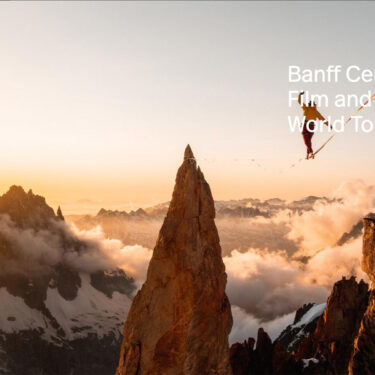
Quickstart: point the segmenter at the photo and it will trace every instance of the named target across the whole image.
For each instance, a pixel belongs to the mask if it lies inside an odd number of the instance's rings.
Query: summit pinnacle
[[[232,326],[232,315],[229,301],[225,293],[226,276],[217,229],[214,222],[215,210],[211,191],[202,173],[196,166],[191,148],[187,146],[183,162],[178,171],[174,191],[167,215],[162,226],[147,273],[147,279],[134,299],[124,326],[124,335],[117,375],[232,375],[229,356],[228,336]]]

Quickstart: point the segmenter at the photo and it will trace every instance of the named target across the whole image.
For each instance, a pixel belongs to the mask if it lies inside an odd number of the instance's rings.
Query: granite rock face
[[[365,218],[363,221],[364,232],[363,236],[362,261],[362,268],[367,274],[373,284],[375,280],[375,219]]]
[[[124,328],[124,338],[121,351],[117,375],[200,375],[205,374],[230,375],[228,336],[232,326],[232,318],[230,306],[225,290],[227,277],[222,259],[218,233],[214,222],[215,210],[210,188],[196,162],[189,145],[185,151],[184,160],[178,171],[172,199],[158,238],[148,270],[146,281],[132,303]]]
[[[353,343],[358,331],[368,303],[368,285],[361,280],[359,284],[353,276],[349,279],[343,279],[335,283],[327,302],[327,306],[322,316],[318,320],[317,327],[313,335],[313,352],[311,357],[318,358],[324,358],[329,365],[333,373],[340,374],[346,373],[351,353],[353,349]],[[308,358],[305,354],[304,358]]]
[[[234,375],[261,375],[272,374],[276,375],[293,374],[309,375],[313,374],[340,375],[348,373],[348,367],[352,352],[355,347],[355,339],[361,327],[369,327],[372,321],[371,314],[367,319],[365,313],[369,298],[368,286],[364,281],[357,282],[354,277],[348,279],[344,278],[335,283],[326,304],[307,304],[297,311],[293,324],[287,327],[273,344],[267,334],[260,328],[258,332],[256,348],[254,350],[254,339],[250,339],[242,344],[237,343],[231,346],[231,362]],[[375,372],[363,372],[363,366],[357,365],[360,369],[354,374],[369,374]],[[374,332],[370,330],[366,335],[370,336],[363,342],[370,342],[370,337],[375,337]],[[366,358],[363,363],[370,363]],[[356,360],[360,358],[357,353]]]
[[[375,271],[375,220],[370,218],[365,218],[363,222],[364,226],[363,245],[363,249],[362,268],[368,275],[372,283],[368,306],[362,320],[358,334],[354,342],[354,348],[349,365],[349,374],[352,375],[360,375],[358,374],[369,375],[375,373],[375,295],[374,291]]]

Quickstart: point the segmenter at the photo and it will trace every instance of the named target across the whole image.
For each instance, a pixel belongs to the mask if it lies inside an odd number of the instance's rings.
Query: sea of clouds
[[[228,276],[227,293],[231,302],[234,319],[234,326],[230,338],[231,342],[239,341],[256,336],[258,328],[262,325],[274,339],[285,326],[293,321],[295,311],[305,303],[313,302],[322,303],[326,300],[334,283],[343,277],[355,276],[359,279],[368,280],[361,267],[362,240],[360,236],[342,245],[337,244],[344,233],[350,231],[367,213],[375,211],[375,187],[360,181],[352,181],[344,183],[333,192],[329,200],[319,200],[314,204],[313,209],[302,212],[294,212],[288,209],[280,211],[270,218],[261,217],[238,219],[223,219],[217,220],[219,235],[228,238],[225,232],[231,231],[233,238],[240,237],[241,251],[236,248],[225,252],[223,258]],[[136,280],[137,285],[141,286],[146,277],[148,263],[152,255],[152,250],[141,245],[123,246],[120,240],[107,240],[100,227],[87,231],[80,231],[75,227],[76,234],[92,240],[106,243],[106,254],[111,260]],[[244,251],[243,244],[248,242],[248,248]],[[228,239],[227,244],[233,243]]]
[[[361,235],[339,246],[338,242],[344,233],[350,231],[355,224],[370,212],[374,212],[375,188],[360,181],[345,182],[333,193],[330,200],[318,200],[311,210],[300,212],[284,209],[269,218],[261,217],[237,219],[217,219],[219,234],[228,239],[227,231],[234,238],[241,237],[241,249],[234,247],[224,252],[223,258],[228,276],[227,293],[232,305],[234,324],[230,338],[230,342],[241,341],[250,337],[255,337],[259,327],[263,326],[272,338],[276,338],[283,328],[293,321],[295,311],[305,303],[313,302],[322,303],[327,299],[333,284],[344,276],[349,277],[353,275],[368,281],[360,266],[362,246]],[[120,239],[110,237],[98,226],[82,231],[72,224],[56,223],[56,229],[49,231],[37,231],[21,229],[15,226],[7,216],[0,216],[0,233],[11,243],[17,244],[19,264],[8,264],[7,268],[20,267],[23,258],[29,268],[33,268],[53,266],[60,262],[65,263],[81,271],[90,272],[116,267],[122,268],[128,275],[134,277],[138,289],[145,280],[149,261],[152,255],[152,249],[141,245],[124,245]],[[245,250],[243,244],[249,244]],[[75,251],[80,245],[80,251]],[[227,244],[234,243],[228,240]]]

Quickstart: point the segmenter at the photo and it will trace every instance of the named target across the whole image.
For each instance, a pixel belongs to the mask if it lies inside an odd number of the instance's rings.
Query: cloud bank
[[[320,303],[326,301],[333,284],[344,276],[349,277],[353,275],[368,281],[360,266],[362,246],[360,237],[341,246],[336,245],[341,236],[369,212],[374,211],[375,188],[360,181],[352,181],[341,185],[332,195],[329,200],[318,200],[310,210],[302,211],[281,210],[269,218],[262,217],[238,219],[218,219],[217,224],[221,239],[225,238],[224,242],[228,250],[223,258],[228,276],[227,293],[232,304],[234,320],[234,325],[231,335],[231,341],[240,341],[251,336],[256,336],[257,329],[262,325],[274,339],[284,327],[292,321],[296,310],[305,303],[311,302]],[[125,246],[119,241],[106,239],[100,228],[84,233],[76,229],[76,235],[103,243],[106,256],[136,279],[138,287],[145,281],[147,266],[153,251],[140,245]]]
[[[314,205],[313,210],[305,212],[301,215],[296,214],[292,215],[288,223],[290,230],[288,238],[295,241],[300,241],[300,247],[296,255],[309,256],[313,255],[317,253],[328,246],[334,246],[340,238],[344,232],[349,231],[356,222],[370,212],[374,210],[375,192],[375,187],[371,185],[366,185],[363,181],[358,180],[344,183],[333,193],[334,202],[326,203],[319,201]]]
[[[303,211],[293,211],[289,209],[282,209],[270,218],[263,217],[217,220],[219,234],[227,249],[223,258],[228,276],[227,293],[232,304],[234,320],[234,325],[231,335],[231,341],[238,341],[255,335],[259,326],[263,326],[273,338],[291,321],[296,310],[305,303],[311,302],[320,303],[326,301],[333,284],[344,276],[349,277],[353,275],[368,281],[360,266],[362,254],[362,239],[359,237],[341,246],[336,245],[344,232],[350,231],[354,224],[369,212],[374,211],[375,188],[359,181],[342,184],[333,194],[330,200],[318,200],[311,209]],[[54,222],[49,230],[20,229],[5,215],[0,215],[0,235],[13,245],[11,250],[17,252],[17,261],[1,262],[2,272],[21,268],[25,271],[43,272],[59,263],[64,263],[80,271],[91,272],[119,267],[134,278],[139,288],[145,280],[148,264],[152,254],[152,249],[138,244],[124,245],[121,238],[109,238],[108,233],[98,226],[85,230],[80,230],[76,227],[62,222]]]

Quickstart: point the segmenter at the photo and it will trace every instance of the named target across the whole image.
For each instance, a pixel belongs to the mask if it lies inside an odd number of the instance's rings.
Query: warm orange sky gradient
[[[55,209],[60,203],[64,213],[95,213],[100,207],[126,209],[150,206],[170,199],[177,168],[181,163],[185,146],[189,142],[217,200],[236,199],[248,197],[297,199],[307,195],[329,195],[342,181],[361,178],[371,185],[374,181],[373,166],[373,148],[375,134],[354,134],[351,130],[335,138],[314,161],[300,163],[293,169],[288,168],[306,153],[300,134],[290,133],[287,117],[301,114],[299,106],[288,108],[288,89],[327,91],[330,96],[336,93],[362,93],[372,89],[371,84],[304,85],[288,83],[288,66],[293,65],[312,68],[325,68],[331,64],[352,65],[373,69],[374,53],[365,36],[374,35],[373,15],[375,4],[368,2],[359,7],[353,2],[273,2],[169,2],[7,2],[0,5],[0,80],[1,168],[0,191],[4,192],[15,183],[44,196]],[[353,109],[322,108],[323,115],[349,115]],[[314,145],[322,144],[327,134],[317,134],[313,140]],[[306,13],[314,19],[314,27],[306,27]],[[370,118],[375,119],[374,107],[365,111]],[[320,45],[311,59],[311,45]],[[263,167],[251,162],[254,157]]]
[[[171,161],[165,167],[149,161],[153,167],[151,172],[149,166],[140,166],[138,172],[132,171],[129,175],[131,179],[126,179],[126,174],[119,176],[107,171],[102,172],[100,176],[96,173],[90,174],[84,171],[42,171],[18,174],[10,171],[6,172],[1,180],[0,191],[4,192],[13,184],[20,184],[27,190],[31,187],[35,193],[45,196],[48,203],[56,209],[61,204],[64,214],[96,213],[100,208],[129,210],[153,205],[170,200],[176,173],[182,161],[183,153],[183,147]],[[263,164],[268,167],[266,171],[255,166],[253,162],[226,160],[213,162],[197,160],[201,167],[211,187],[215,200],[237,199],[251,197],[265,199],[276,197],[292,200],[301,198],[308,195],[328,195],[337,188],[340,182],[350,179],[360,178],[370,183],[372,171],[354,161],[346,164],[339,164],[334,160],[316,160],[314,167],[314,174],[301,177],[304,172],[304,168],[302,163],[294,169],[278,170],[272,166],[272,160],[263,160]],[[356,174],[347,175],[347,170],[358,168]],[[316,174],[320,174],[320,179],[316,180]],[[335,170],[335,174],[330,174],[331,170]],[[285,165],[289,165],[286,159]],[[193,147],[196,156],[197,152]]]

